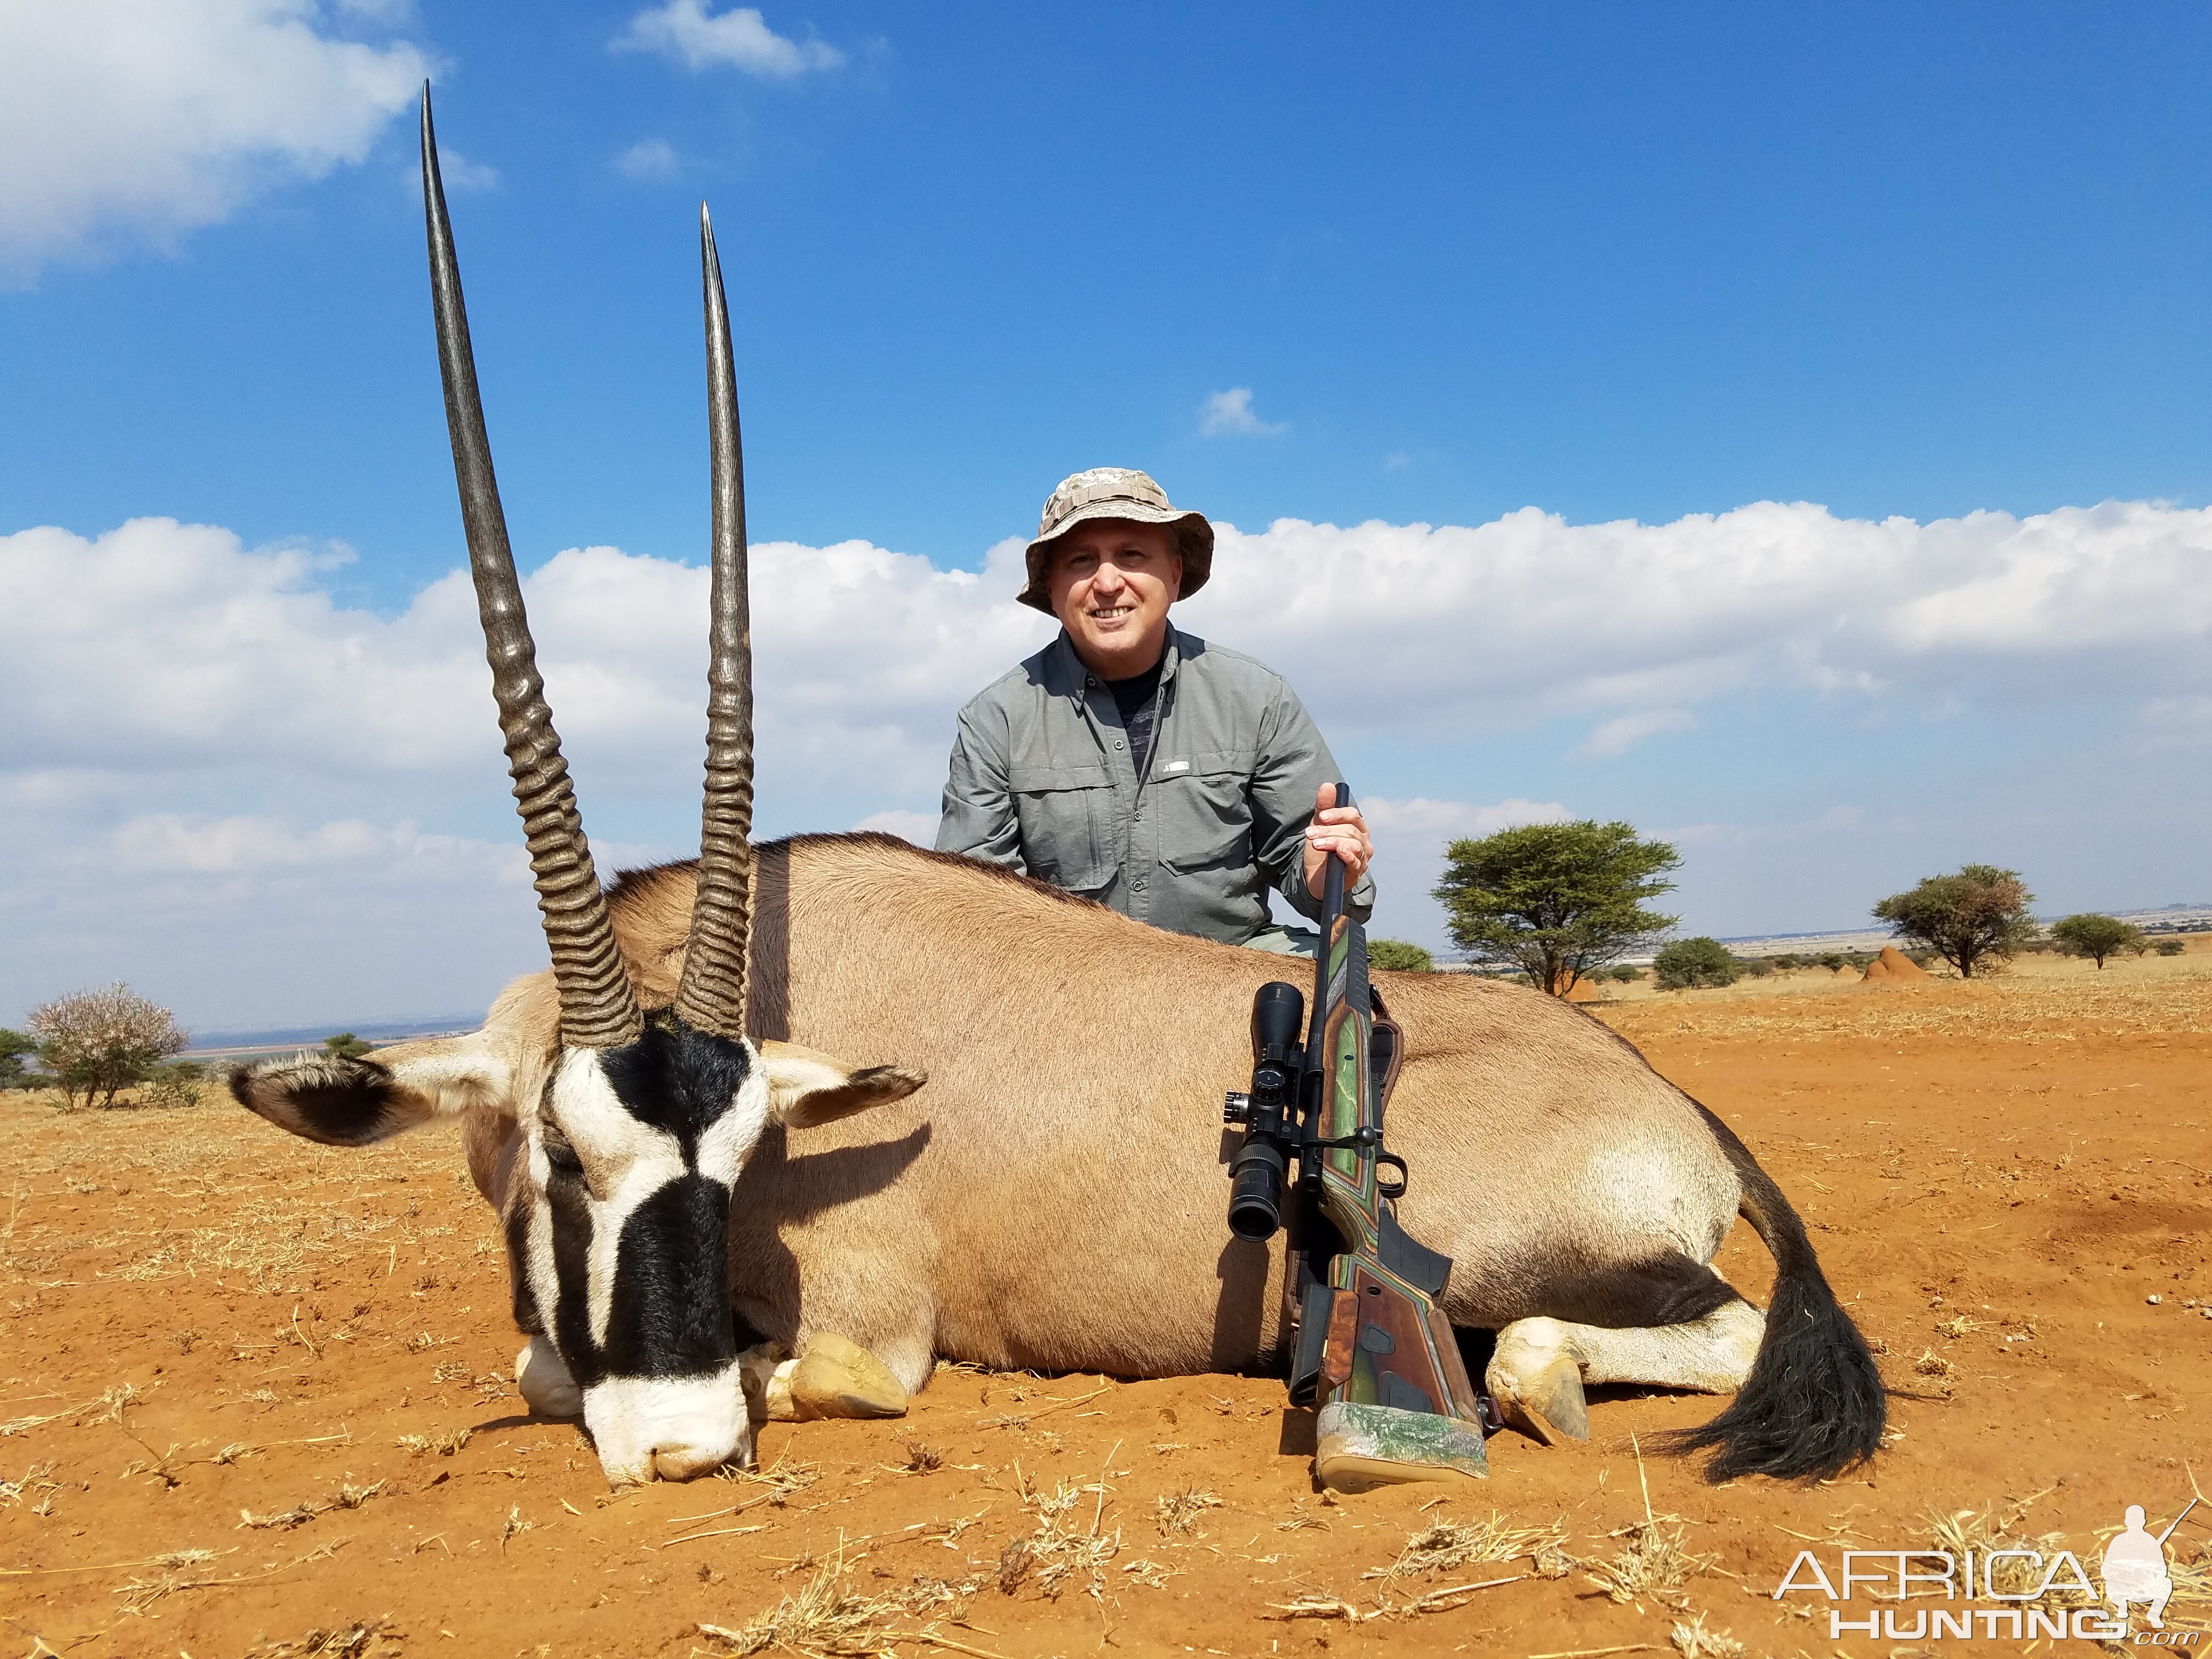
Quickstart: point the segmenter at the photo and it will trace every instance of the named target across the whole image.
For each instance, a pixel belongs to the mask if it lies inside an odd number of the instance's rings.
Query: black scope
[[[1250,1094],[1231,1096],[1224,1109],[1225,1120],[1246,1125],[1246,1139],[1231,1164],[1232,1188],[1229,1211],[1230,1229],[1237,1238],[1264,1243],[1280,1228],[1280,1200],[1297,1126],[1285,1121],[1285,1108],[1293,1103],[1296,1075],[1303,1060],[1297,1043],[1304,1013],[1304,995],[1295,985],[1270,981],[1255,994],[1251,1030],[1255,1061]]]

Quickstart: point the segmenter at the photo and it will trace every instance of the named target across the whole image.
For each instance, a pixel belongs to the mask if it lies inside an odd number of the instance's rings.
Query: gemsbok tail
[[[1775,1261],[1777,1272],[1760,1345],[1747,1380],[1729,1405],[1710,1422],[1671,1436],[1669,1449],[1683,1454],[1711,1449],[1705,1473],[1715,1482],[1749,1474],[1803,1480],[1832,1476],[1872,1458],[1881,1445],[1887,1417],[1887,1393],[1864,1338],[1834,1297],[1797,1213],[1741,1142],[1718,1117],[1700,1105],[1698,1109],[1735,1169],[1743,1192],[1739,1212],[1757,1231]]]

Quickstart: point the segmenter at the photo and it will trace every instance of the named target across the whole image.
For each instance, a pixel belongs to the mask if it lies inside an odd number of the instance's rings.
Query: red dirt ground
[[[1474,1498],[1414,1488],[1331,1501],[1313,1491],[1305,1457],[1281,1449],[1281,1384],[1225,1376],[1140,1382],[941,1371],[904,1422],[769,1425],[760,1437],[765,1471],[611,1495],[576,1426],[527,1419],[508,1379],[514,1349],[498,1241],[443,1132],[351,1154],[308,1146],[222,1104],[66,1117],[21,1094],[1,1105],[0,1628],[21,1655],[719,1656],[788,1597],[842,1605],[851,1627],[812,1652],[990,1655],[1710,1652],[1676,1626],[1729,1634],[1753,1655],[2023,1652],[2014,1641],[1923,1647],[1829,1636],[1826,1604],[1769,1596],[1799,1549],[1923,1546],[1934,1516],[2031,1499],[2014,1534],[2059,1534],[2087,1560],[2132,1501],[2162,1527],[2212,1465],[2212,1179],[2204,1124],[2212,1081],[2212,955],[2086,971],[1864,989],[1808,973],[1802,994],[1696,993],[1601,1009],[1663,1072],[1727,1117],[1792,1197],[1896,1389],[1893,1444],[1871,1470],[1810,1489],[1750,1480],[1719,1488],[1631,1443],[1712,1414],[1712,1399],[1632,1393],[1594,1401],[1589,1445],[1547,1450],[1510,1431],[1492,1440],[1492,1479]],[[1415,1532],[1490,1517],[1565,1535],[1538,1573],[1528,1554],[1386,1576]],[[1597,1582],[1647,1511],[1708,1565],[1677,1585],[1610,1599]],[[1770,1263],[1740,1225],[1719,1266],[1760,1299]],[[2206,1627],[2212,1601],[2176,1600],[2168,1627]]]

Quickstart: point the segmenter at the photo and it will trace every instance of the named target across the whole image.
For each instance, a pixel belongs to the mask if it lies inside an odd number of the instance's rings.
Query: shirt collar
[[[1048,681],[1053,690],[1081,703],[1091,672],[1075,652],[1071,638],[1064,627],[1047,651],[1049,660]],[[1161,684],[1164,687],[1174,679],[1183,653],[1182,638],[1170,619],[1168,624],[1160,673]]]

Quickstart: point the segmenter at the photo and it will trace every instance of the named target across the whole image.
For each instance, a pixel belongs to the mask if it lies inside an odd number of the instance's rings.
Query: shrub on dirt
[[[1623,964],[1615,966],[1606,971],[1604,975],[1616,982],[1626,984],[1639,981],[1644,977],[1644,971],[1642,968]]]
[[[1680,864],[1676,849],[1663,842],[1638,840],[1632,825],[1583,822],[1529,825],[1449,844],[1446,872],[1432,894],[1446,908],[1452,940],[1480,962],[1512,965],[1552,995],[1565,996],[1574,983],[1674,925],[1676,919],[1644,908],[1645,902],[1674,888],[1663,877]]]
[[[1434,971],[1433,955],[1425,948],[1410,942],[1391,939],[1379,939],[1368,941],[1368,953],[1370,967],[1393,970],[1426,973]]]
[[[1845,957],[1841,952],[1829,952],[1820,957],[1818,960],[1820,965],[1832,971],[1840,970],[1845,964]]]
[[[25,1063],[25,1057],[35,1055],[39,1045],[36,1038],[27,1033],[0,1028],[0,1089],[27,1088],[32,1073]]]
[[[81,991],[55,999],[32,1011],[29,1030],[39,1041],[39,1054],[64,1093],[64,1109],[75,1110],[81,1103],[110,1107],[121,1090],[147,1079],[155,1065],[185,1048],[186,1038],[169,1011],[141,996],[119,981],[102,989]]]
[[[1738,966],[1741,974],[1752,977],[1769,976],[1774,972],[1776,964],[1771,959],[1762,957],[1737,958]]]
[[[1672,942],[1658,952],[1653,964],[1656,984],[1663,990],[1723,987],[1734,983],[1742,967],[1721,943],[1706,936]]]
[[[2179,939],[2165,938],[2156,940],[2151,947],[2156,954],[2163,957],[2169,957],[2185,954],[2186,948],[2185,943]]]
[[[2095,913],[2078,913],[2066,917],[2051,926],[2048,935],[2066,955],[2091,958],[2101,972],[2110,957],[2124,953],[2142,956],[2149,947],[2149,942],[2141,928],[2114,917]]]
[[[173,1060],[149,1068],[139,1103],[152,1108],[173,1109],[196,1107],[201,1103],[207,1075],[205,1066],[195,1061]]]
[[[1964,978],[1973,978],[1977,968],[2006,961],[2034,941],[2040,932],[2027,908],[2033,899],[2017,872],[1988,865],[1969,864],[1953,875],[1924,878],[1911,890],[1890,896],[1872,908],[1875,918],[1890,923],[1901,939],[1924,945],[1955,967]]]
[[[372,1052],[373,1045],[350,1031],[344,1031],[325,1038],[323,1046],[327,1054],[339,1058],[358,1058]]]

